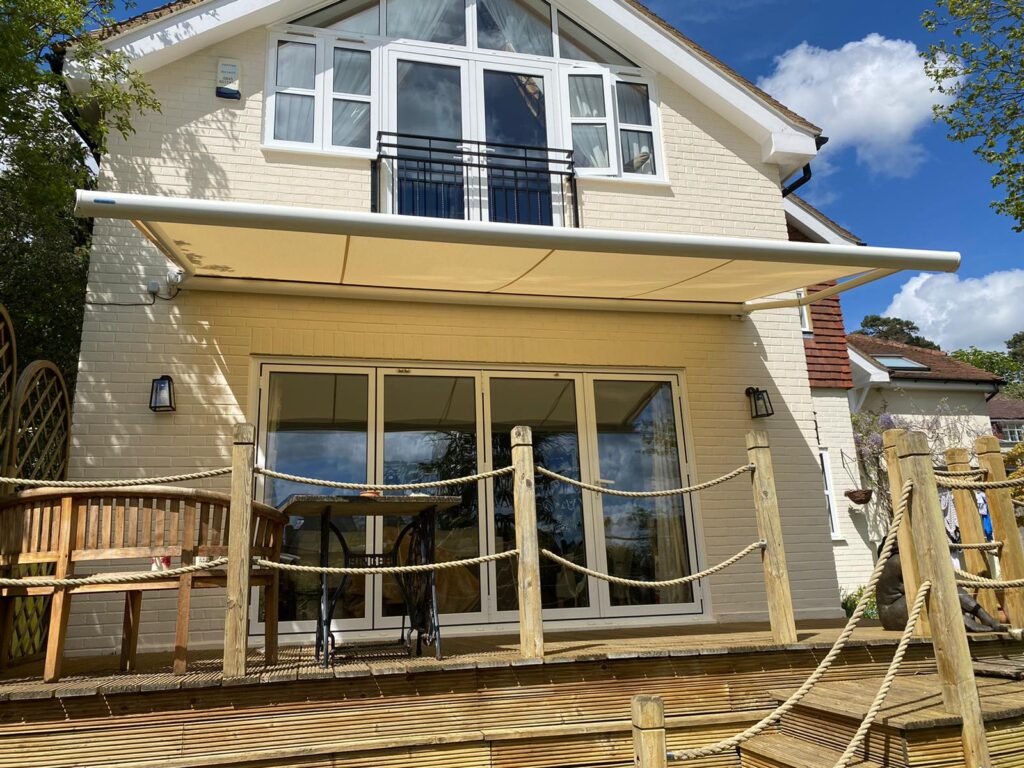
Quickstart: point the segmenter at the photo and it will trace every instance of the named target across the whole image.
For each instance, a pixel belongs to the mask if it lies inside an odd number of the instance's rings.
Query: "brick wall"
[[[467,368],[505,365],[684,370],[696,469],[701,478],[714,477],[744,462],[743,434],[753,427],[743,391],[753,384],[770,388],[778,415],[764,424],[771,433],[797,612],[801,616],[835,615],[838,600],[827,522],[822,513],[814,441],[814,415],[798,318],[792,310],[763,313],[751,319],[366,302],[183,290],[174,300],[147,307],[90,306],[86,312],[74,424],[73,476],[114,477],[222,466],[228,461],[231,425],[258,417],[253,382],[259,361],[270,357],[321,361],[442,362]],[[368,163],[259,150],[265,33],[255,30],[150,74],[164,112],[141,119],[130,142],[115,141],[100,180],[104,190],[361,209],[369,207]],[[674,87],[661,84],[670,187],[588,182],[582,187],[585,225],[785,238],[786,230],[774,169],[759,164],[760,148]],[[142,300],[147,279],[164,277],[168,263],[128,222],[96,222],[89,288],[92,295],[119,301]],[[719,561],[754,539],[755,532],[748,484],[741,482],[702,495],[700,544],[707,564]],[[76,652],[112,651],[120,640],[121,598],[92,596],[74,601],[70,646]],[[712,584],[714,615],[735,620],[765,617],[761,566],[753,559]],[[172,634],[173,594],[146,596],[143,611],[143,648],[167,647]],[[213,589],[194,598],[193,641],[198,645],[219,645],[224,599]],[[219,56],[241,60],[243,100],[229,103],[212,96],[213,73]],[[172,415],[153,415],[146,407],[151,378],[166,373],[175,377],[179,411]]]

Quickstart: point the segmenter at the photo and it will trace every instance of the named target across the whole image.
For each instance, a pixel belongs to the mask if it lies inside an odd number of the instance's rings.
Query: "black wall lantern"
[[[750,401],[751,413],[751,417],[755,419],[762,418],[766,418],[774,415],[774,411],[768,391],[750,386],[745,392]]]
[[[164,375],[152,381],[150,403],[150,409],[155,412],[172,412],[176,411],[174,392],[174,383],[172,377],[168,375]]]

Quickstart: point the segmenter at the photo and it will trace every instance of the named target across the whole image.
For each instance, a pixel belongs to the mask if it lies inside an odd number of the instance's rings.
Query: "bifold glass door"
[[[623,491],[663,490],[687,485],[678,377],[585,373],[265,365],[261,377],[261,462],[280,472],[337,481],[393,484],[416,483],[467,476],[510,465],[512,427],[532,427],[536,464],[570,478]],[[539,475],[536,486],[539,545],[574,563],[635,580],[665,580],[692,573],[695,561],[693,523],[689,500],[679,497],[644,499],[597,494]],[[590,579],[545,559],[541,568],[541,588],[546,620],[567,620],[701,612],[700,592],[688,586],[667,590],[625,588]],[[439,518],[436,544],[440,560],[460,560],[516,548],[511,477],[505,476],[436,492],[461,497],[463,504]],[[438,579],[440,608],[446,625],[512,622],[517,608],[515,560],[442,571]],[[392,629],[400,623],[400,596],[391,576],[351,580],[333,619],[340,630]],[[318,579],[286,574],[282,581],[282,632],[310,632],[318,609]],[[396,519],[340,520],[347,543],[357,550],[388,551],[406,520]],[[290,519],[284,538],[283,557],[292,562],[317,564],[319,541],[317,520]],[[268,479],[257,489],[267,503],[281,507],[293,493],[347,493]],[[332,564],[340,565],[340,547],[332,545]]]

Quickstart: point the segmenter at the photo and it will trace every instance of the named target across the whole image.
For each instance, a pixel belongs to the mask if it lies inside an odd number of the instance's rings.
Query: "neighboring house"
[[[822,474],[823,508],[829,522],[839,584],[842,589],[852,589],[866,582],[873,566],[873,547],[862,510],[848,501],[845,493],[861,486],[848,394],[853,382],[840,297],[836,295],[799,309],[815,417],[816,436]],[[864,245],[862,240],[795,195],[786,198],[785,205],[790,241],[829,243],[836,245]],[[808,287],[804,293],[812,294],[828,288],[831,283]]]
[[[988,406],[993,432],[999,438],[1004,449],[1008,450],[1020,443],[1024,443],[1024,400],[1013,398],[1000,394],[990,400]]]
[[[782,192],[784,183],[815,157],[822,131],[763,93],[635,2],[624,0],[402,0],[317,3],[298,0],[182,0],[120,26],[105,43],[132,56],[162,102],[162,112],[136,118],[133,136],[112,140],[95,192],[80,192],[78,213],[96,217],[74,422],[74,477],[136,476],[226,465],[235,423],[258,424],[258,462],[278,471],[350,482],[406,482],[464,475],[508,464],[511,427],[534,428],[538,464],[627,491],[664,489],[718,476],[746,462],[745,433],[757,427],[770,435],[797,618],[840,616],[833,535],[850,536],[847,517],[823,511],[822,448],[839,498],[851,436],[839,427],[849,376],[837,341],[842,323],[835,300],[812,306],[810,340],[802,329],[796,291],[855,276],[854,286],[905,268],[957,269],[957,254],[862,247]],[[668,579],[727,558],[757,536],[748,488],[744,483],[713,489],[687,501],[629,501],[569,490],[539,498],[542,543],[569,559],[636,580]],[[750,558],[719,578],[666,594],[606,586],[545,565],[543,592],[551,629],[765,619],[762,565]],[[447,633],[510,631],[516,619],[510,570],[493,564],[439,580]],[[444,519],[438,543],[443,557],[462,558],[513,547],[505,480],[465,488],[461,511]],[[380,637],[398,627],[393,590],[377,578],[352,583],[336,620],[352,636]],[[123,613],[117,598],[77,602],[68,646],[79,653],[116,649]],[[316,614],[315,583],[287,578],[280,625],[293,638],[308,641]],[[152,596],[144,604],[142,647],[165,647],[173,633],[174,597]],[[194,644],[220,643],[224,600],[211,593],[193,598]],[[156,414],[147,409],[151,380],[173,377],[177,412]],[[395,534],[394,526],[371,520],[347,532],[372,551]],[[258,497],[276,506],[302,487],[275,481],[258,486]],[[754,420],[746,391],[767,389],[776,415]],[[285,554],[310,563],[301,530],[285,539]]]

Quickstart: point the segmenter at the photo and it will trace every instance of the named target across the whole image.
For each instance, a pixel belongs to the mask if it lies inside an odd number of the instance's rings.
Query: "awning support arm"
[[[817,292],[796,298],[763,302],[746,302],[742,305],[744,313],[784,308],[795,308],[809,305],[822,300],[845,292],[869,283],[877,281],[898,273],[901,270],[889,269],[875,269],[843,282]]]

